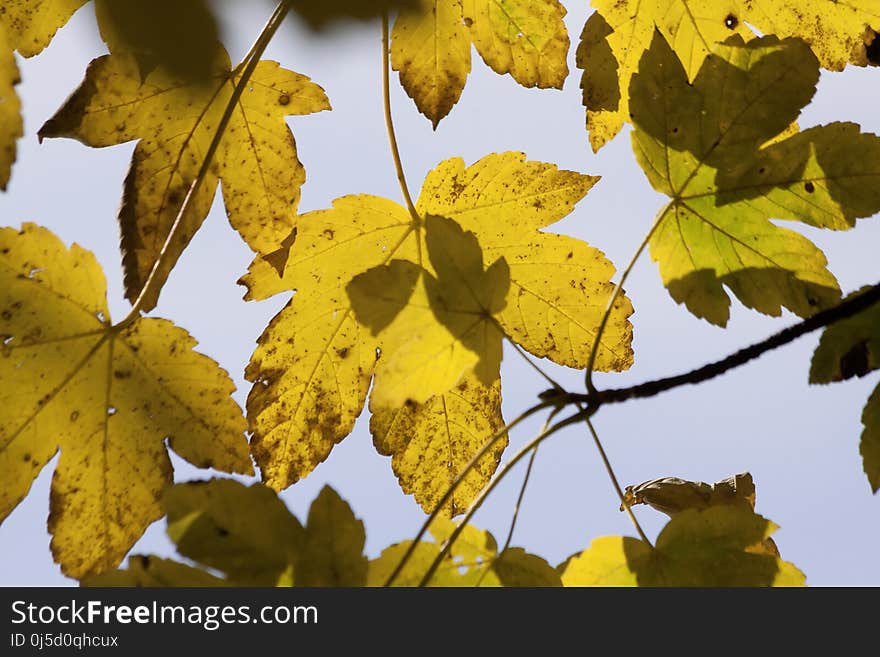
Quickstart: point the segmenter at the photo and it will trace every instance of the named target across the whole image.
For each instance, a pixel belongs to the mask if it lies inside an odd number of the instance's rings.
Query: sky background
[[[828,386],[808,386],[809,361],[819,337],[816,333],[711,382],[602,410],[593,420],[623,485],[667,475],[712,482],[738,472],[751,471],[757,487],[757,511],[782,526],[775,538],[783,557],[803,569],[810,585],[879,585],[880,499],[872,495],[858,453],[862,409],[879,376]],[[577,38],[590,11],[586,2],[564,2],[570,12],[566,20],[573,42],[569,58],[572,71],[563,90],[528,90],[489,69],[474,51],[473,70],[461,100],[435,132],[394,80],[392,99],[404,165],[415,196],[426,173],[447,157],[462,156],[468,164],[493,151],[522,150],[532,159],[603,177],[572,214],[551,229],[583,239],[602,250],[622,270],[665,201],[652,190],[633,157],[628,134],[622,134],[595,156],[588,145],[574,56]],[[129,308],[123,297],[116,212],[134,143],[97,150],[67,139],[37,143],[36,132],[78,85],[90,60],[106,51],[98,36],[91,4],[80,10],[40,57],[19,61],[24,82],[20,86],[26,125],[9,191],[0,195],[0,226],[36,222],[94,252],[107,272],[110,309],[117,321]],[[264,56],[310,77],[328,92],[334,111],[290,120],[307,176],[300,211],[328,208],[333,198],[353,193],[369,193],[401,201],[384,129],[381,94],[381,46],[379,22],[360,24],[317,37],[291,17]],[[239,388],[235,398],[243,405],[249,387],[242,376],[258,335],[290,295],[245,305],[237,279],[245,272],[253,254],[228,225],[220,198],[170,277],[153,316],[169,318],[199,339],[199,349],[228,369]],[[539,453],[513,542],[556,563],[587,547],[598,535],[634,534],[584,427],[576,426],[553,438]],[[616,387],[689,370],[791,325],[796,317],[767,318],[734,303],[727,330],[696,319],[673,301],[663,287],[655,265],[645,253],[625,286],[633,304],[635,366],[625,374],[596,375],[597,386]],[[375,453],[364,414],[353,432],[311,476],[281,494],[290,509],[302,519],[321,486],[333,485],[366,524],[368,555],[375,556],[389,544],[412,537],[425,517],[412,498],[401,493],[388,459]],[[53,460],[42,472],[25,501],[0,526],[0,585],[74,585],[52,561],[45,525]],[[880,132],[878,71],[850,67],[843,73],[823,73],[815,99],[799,120],[801,128],[841,120],[859,122],[864,132]],[[844,292],[878,281],[879,217],[861,220],[855,230],[838,234],[787,223],[823,248]],[[234,61],[241,59],[272,10],[268,3],[220,1],[224,40]],[[509,348],[502,366],[505,417],[509,420],[531,404],[547,385]],[[525,464],[498,488],[474,521],[504,540]],[[161,520],[149,528],[132,552],[174,555]],[[652,539],[668,518],[646,506],[636,512]],[[538,418],[513,432],[507,458],[539,431]],[[566,387],[582,389],[582,374],[542,362]],[[177,481],[210,477],[173,456]]]

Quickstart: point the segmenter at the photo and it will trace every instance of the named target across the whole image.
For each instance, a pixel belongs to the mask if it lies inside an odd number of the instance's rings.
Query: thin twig
[[[393,158],[399,184],[408,209],[412,217],[419,224],[421,220],[414,204],[407,183],[403,167],[393,121],[390,97],[390,44],[389,21],[387,12],[382,16],[383,90],[383,102],[386,126],[391,152]]]
[[[262,55],[285,18],[290,8],[290,0],[282,0],[278,5],[240,66],[244,67],[221,117],[196,177],[191,184],[155,262],[143,286],[127,316],[113,328],[119,331],[136,320],[144,308],[158,292],[154,288],[160,284],[159,271],[165,264],[169,256],[171,246],[183,224],[184,219],[195,199],[198,192],[210,171],[213,161],[236,107],[256,68]]]
[[[581,421],[593,413],[596,409],[588,409],[584,411],[580,411],[555,424],[542,432],[527,444],[506,464],[500,469],[498,473],[474,501],[445,543],[418,585],[422,587],[427,585],[455,542],[476,512],[496,487],[515,466],[527,455],[547,439],[565,427]]]
[[[590,417],[586,417],[586,424],[597,448],[610,479],[622,505],[629,516],[636,530],[643,541],[649,545],[652,545],[642,528],[625,497],[623,490],[620,485],[612,466],[593,424]]]
[[[820,312],[757,343],[739,350],[722,359],[682,374],[646,382],[629,387],[599,391],[594,394],[571,394],[567,396],[568,403],[586,402],[593,405],[616,403],[638,398],[647,398],[685,385],[696,384],[712,379],[758,358],[764,354],[787,344],[807,334],[858,314],[880,302],[880,282],[863,293],[850,298],[831,308]]]
[[[432,512],[424,522],[396,567],[386,580],[383,586],[391,586],[411,558],[431,524],[445,508],[452,496],[465,479],[495,444],[510,431],[523,421],[545,408],[553,406],[553,402],[541,402],[531,407],[490,437],[459,474],[448,488]]]
[[[533,451],[529,460],[520,490],[514,508],[508,533],[502,548],[499,552],[499,555],[505,552],[510,546],[517,522],[519,514],[524,497],[530,478],[533,466],[538,452],[537,446]],[[549,423],[547,421],[542,429],[542,432],[547,430]]]

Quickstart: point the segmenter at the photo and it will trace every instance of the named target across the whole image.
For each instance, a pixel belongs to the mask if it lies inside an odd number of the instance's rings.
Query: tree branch
[[[594,394],[580,394],[574,393],[567,396],[567,403],[575,403],[584,402],[593,406],[622,402],[632,399],[651,397],[685,385],[696,384],[715,378],[729,371],[758,358],[764,354],[787,344],[807,334],[853,316],[871,307],[880,302],[880,282],[865,292],[848,299],[833,307],[823,311],[760,342],[739,350],[720,360],[679,375],[663,378],[628,387],[598,391]]]

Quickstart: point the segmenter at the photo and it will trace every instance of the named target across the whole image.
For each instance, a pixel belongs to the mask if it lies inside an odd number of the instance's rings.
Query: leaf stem
[[[282,0],[277,6],[247,55],[238,68],[244,67],[224,110],[196,177],[191,184],[155,262],[143,286],[127,316],[112,328],[116,331],[121,330],[129,325],[139,317],[142,310],[151,302],[154,307],[161,285],[158,273],[164,266],[169,256],[171,246],[183,224],[183,220],[193,203],[212,166],[213,161],[236,107],[256,68],[262,55],[285,18],[290,8],[290,0]]]
[[[644,542],[653,547],[652,543],[646,535],[627,501],[605,450],[592,422],[591,418],[587,417],[585,422],[596,446],[610,479],[623,507],[627,513],[640,537]]]
[[[393,158],[397,177],[405,202],[410,213],[416,223],[420,225],[421,219],[416,209],[406,180],[393,121],[390,94],[390,37],[388,13],[386,11],[382,17],[383,89],[383,101],[385,120],[391,153]]]
[[[508,533],[502,548],[499,553],[499,555],[507,550],[511,543],[518,519],[519,514],[524,497],[530,478],[532,470],[539,448],[537,447],[532,451],[518,496],[515,504]],[[549,417],[542,428],[542,432],[547,430],[549,423]]]
[[[525,362],[550,384],[553,389],[560,391],[564,391],[564,387],[559,383],[542,368],[530,358],[523,348],[516,343],[512,339],[508,338],[509,342],[517,353],[522,357]]]
[[[422,525],[398,564],[386,580],[383,586],[391,586],[409,561],[433,521],[438,517],[460,485],[470,473],[495,444],[499,440],[523,421],[545,408],[552,406],[553,402],[541,402],[529,408],[488,439],[481,448],[458,475],[446,491],[431,513]]]
[[[585,383],[588,393],[594,396],[597,392],[592,379],[600,344],[615,304],[621,293],[626,282],[634,267],[649,243],[651,238],[665,216],[665,208],[657,217],[652,226],[632,257],[610,297],[603,314],[592,346],[585,373]]]
[[[504,478],[520,461],[548,438],[567,426],[571,425],[591,416],[596,409],[588,409],[574,414],[544,430],[521,449],[517,453],[499,472],[475,500],[447,540],[418,585],[420,587],[427,585],[463,530],[483,503]]]

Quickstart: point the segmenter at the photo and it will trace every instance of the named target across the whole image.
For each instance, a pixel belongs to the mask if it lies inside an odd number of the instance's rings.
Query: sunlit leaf
[[[764,543],[776,529],[776,525],[743,506],[722,505],[700,510],[692,509],[676,514],[661,532],[654,547],[638,539],[627,537],[602,537],[594,540],[588,549],[572,557],[559,568],[564,586],[701,586],[706,587],[729,586],[765,587],[770,586],[804,586],[805,576],[792,564],[765,550]]]
[[[272,490],[260,484],[249,486],[227,478],[175,485],[168,490],[162,501],[168,516],[168,534],[181,555],[224,576],[222,580],[201,569],[152,557],[131,557],[126,569],[87,579],[85,585],[97,586],[363,586],[366,581],[368,562],[363,553],[365,537],[363,523],[355,517],[347,503],[330,487],[324,487],[311,506],[305,529]]]
[[[561,88],[568,74],[567,55],[570,43],[564,19],[567,11],[558,0],[423,0],[420,10],[402,11],[393,28],[391,46],[391,66],[400,73],[401,84],[420,110],[436,127],[459,100],[471,68],[471,46],[472,42],[487,65],[500,74],[509,74],[524,87]]]
[[[471,40],[462,18],[460,0],[431,0],[424,11],[403,11],[394,24],[391,36],[391,64],[394,70],[399,71],[401,84],[421,112],[437,127],[439,121],[449,113],[460,97],[471,69]]]
[[[139,60],[143,78],[155,68],[160,67],[173,77],[195,81],[208,79],[213,75],[218,31],[214,16],[204,0],[152,0],[145,2],[126,0],[95,0],[95,9],[102,37],[112,52],[129,52]]]
[[[471,375],[453,389],[422,404],[405,405],[398,409],[374,408],[370,426],[377,452],[392,457],[392,467],[405,493],[412,494],[425,512],[432,512],[458,475],[490,438],[505,427],[501,411],[501,386],[499,380],[487,387]],[[447,505],[447,515],[452,516],[464,512],[490,479],[497,467],[508,440],[505,436],[500,439],[457,488]]]
[[[774,225],[769,219],[796,220],[819,228],[848,229],[857,219],[880,211],[880,186],[868,181],[880,181],[880,137],[861,133],[855,124],[837,123],[800,131],[780,141],[773,138],[788,129],[812,96],[819,73],[815,57],[801,41],[766,37],[745,43],[736,36],[705,61],[692,84],[672,49],[658,31],[630,85],[634,153],[654,188],[673,199],[661,212],[650,240],[651,257],[659,264],[661,276],[672,297],[697,316],[719,325],[727,324],[730,302],[725,287],[750,308],[778,317],[783,306],[801,317],[838,302],[840,294],[836,280],[826,268],[826,257],[811,241],[796,232]]]
[[[495,316],[505,307],[510,283],[509,267],[503,257],[484,265],[482,251],[473,233],[465,232],[453,220],[428,215],[424,225],[425,245],[431,269],[427,270],[412,262],[397,260],[359,275],[347,287],[357,319],[380,337],[379,345],[383,355],[378,363],[371,401],[378,408],[398,408],[406,402],[421,404],[451,389],[470,371],[483,386],[490,386],[499,378],[503,334]]]
[[[12,48],[25,57],[30,57],[38,54],[47,47],[58,30],[65,25],[73,14],[89,0],[5,0],[0,8],[0,24],[6,26]]]
[[[124,588],[137,587],[218,587],[230,585],[227,581],[198,568],[174,561],[153,556],[133,555],[127,559],[126,568],[107,572],[81,580],[81,585],[88,587],[120,587]]]
[[[162,319],[137,319],[122,329],[111,328],[103,273],[93,255],[76,245],[68,249],[48,230],[26,223],[20,232],[10,228],[0,229],[0,398],[0,518],[5,518],[25,496],[35,478],[60,449],[61,455],[53,476],[49,522],[53,554],[65,573],[78,578],[115,567],[149,524],[161,516],[159,496],[173,476],[165,442],[193,465],[231,472],[252,473],[241,412],[230,396],[235,386],[213,360],[193,351],[196,343],[185,331]]]
[[[561,585],[559,574],[543,559],[528,553],[521,548],[509,548],[499,554],[497,543],[491,533],[469,525],[464,529],[428,582],[428,586],[454,587],[471,586],[484,586],[493,587],[504,586],[557,587]],[[434,542],[420,542],[408,563],[394,581],[395,586],[417,586],[441,551],[441,546],[450,536],[455,526],[450,521],[438,519],[430,526]],[[397,566],[411,543],[406,541],[391,546],[382,552],[380,556],[370,562],[368,586],[382,586]]]
[[[325,486],[310,507],[303,545],[295,565],[295,581],[297,586],[362,586],[366,584],[368,559],[363,555],[366,535],[363,522],[356,518],[348,504],[330,486]]]
[[[752,37],[751,26],[760,34],[773,34],[779,37],[797,37],[806,41],[817,55],[822,67],[841,71],[847,63],[863,66],[869,63],[867,48],[874,40],[876,27],[880,26],[880,10],[874,0],[854,0],[844,3],[833,0],[680,0],[593,0],[592,5],[599,11],[590,17],[584,30],[578,50],[577,65],[584,71],[582,81],[590,141],[596,151],[617,134],[629,117],[628,89],[644,52],[650,47],[655,26],[669,43],[682,63],[688,79],[693,81],[708,53],[719,53],[720,44],[735,33],[747,38]]]
[[[16,143],[23,133],[23,122],[21,114],[21,104],[15,88],[20,81],[19,71],[13,54],[7,42],[7,38],[2,24],[0,24],[0,190],[6,190],[10,178],[12,166],[15,161],[17,152]]]
[[[232,72],[227,54],[218,44],[214,52],[210,84],[181,79],[160,68],[144,74],[138,56],[121,51],[92,61],[81,86],[40,132],[40,137],[70,137],[97,148],[137,140],[119,214],[127,298],[135,300],[151,271],[199,169],[241,70]],[[208,213],[220,180],[230,222],[256,253],[269,253],[280,248],[296,225],[297,207],[305,174],[285,117],[330,109],[324,91],[304,76],[281,68],[276,62],[261,61],[255,71],[231,118],[212,168],[168,250],[170,255],[157,273],[162,283]],[[144,306],[145,311],[156,305],[156,293]]]
[[[293,575],[293,565],[304,541],[304,530],[299,522],[271,490],[259,484],[247,487],[233,480],[216,479],[211,481],[180,484],[169,489],[162,499],[167,518],[169,538],[175,543],[180,554],[225,574],[228,579],[237,583],[257,586],[274,585],[284,578],[290,579]]]
[[[600,319],[613,288],[610,279],[614,271],[601,252],[573,238],[540,231],[567,215],[597,179],[525,159],[521,153],[491,154],[468,168],[457,158],[441,163],[426,179],[418,204],[418,219],[396,203],[368,195],[337,198],[332,209],[301,215],[295,244],[255,261],[244,280],[251,298],[262,298],[287,290],[296,290],[295,296],[264,333],[246,374],[255,384],[248,401],[253,451],[267,484],[280,490],[310,473],[351,430],[364,404],[371,376],[377,374],[370,411],[383,414],[373,425],[380,451],[393,454],[402,486],[427,506],[439,490],[428,478],[445,481],[459,473],[466,452],[473,453],[480,440],[474,431],[486,431],[486,441],[500,421],[494,395],[476,397],[465,403],[445,399],[472,415],[436,442],[427,440],[445,396],[467,377],[488,388],[497,380],[502,332],[535,354],[568,365],[585,365]],[[620,370],[632,364],[630,302],[622,296],[616,305],[599,351],[598,370]],[[461,443],[453,459],[431,458],[419,450]],[[415,433],[406,441],[386,429],[395,417]],[[465,487],[455,510],[476,490]],[[430,462],[442,467],[439,472],[421,467]],[[495,468],[481,469],[475,483]],[[487,403],[479,409],[473,405],[478,398]],[[383,353],[376,367],[376,349]]]
[[[701,509],[722,505],[743,505],[754,510],[756,492],[751,473],[742,473],[724,479],[714,484],[684,480],[676,477],[667,477],[650,480],[634,486],[627,486],[624,495],[625,502],[630,506],[645,504],[670,516],[689,509]]]

